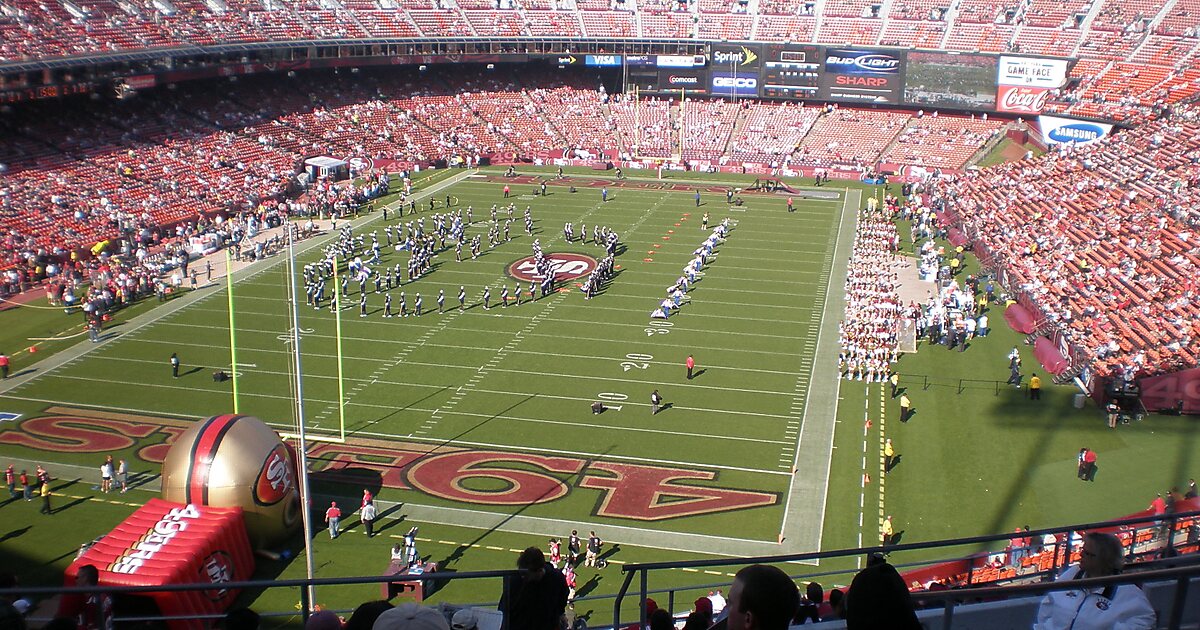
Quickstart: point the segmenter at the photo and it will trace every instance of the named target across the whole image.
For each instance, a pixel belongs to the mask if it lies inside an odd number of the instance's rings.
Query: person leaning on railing
[[[1101,588],[1075,589],[1049,592],[1040,604],[1034,630],[1094,630],[1117,628],[1124,630],[1150,629],[1156,625],[1156,614],[1143,591],[1134,584],[1119,584]],[[1079,564],[1067,568],[1056,581],[1063,582],[1079,579],[1112,576],[1120,573],[1123,565],[1123,552],[1120,541],[1111,534],[1092,532],[1084,536]]]

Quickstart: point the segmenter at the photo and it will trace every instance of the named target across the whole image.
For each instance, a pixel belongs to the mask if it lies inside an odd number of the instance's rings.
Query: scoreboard
[[[769,44],[764,47],[762,73],[762,93],[764,97],[788,99],[816,99],[819,91],[822,60],[820,47],[815,46],[788,44]]]

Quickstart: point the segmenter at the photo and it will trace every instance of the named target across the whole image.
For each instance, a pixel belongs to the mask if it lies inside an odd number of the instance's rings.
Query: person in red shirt
[[[685,363],[687,371],[687,379],[690,380],[693,378],[693,372],[695,365],[695,361],[692,355],[688,355]]]
[[[339,527],[341,512],[335,500],[327,510],[325,516],[325,520],[328,524],[331,539],[337,539],[339,532]]]
[[[10,367],[10,360],[8,356],[4,353],[0,351],[0,378],[7,379],[9,375]]]
[[[1160,515],[1166,512],[1166,502],[1161,493],[1159,493],[1149,506],[1153,511],[1153,515]]]
[[[1084,456],[1085,473],[1084,480],[1087,481],[1094,481],[1097,457],[1095,450],[1088,449]]]
[[[110,595],[98,593],[75,593],[64,595],[60,602],[57,617],[65,617],[73,620],[78,630],[113,630],[113,603]],[[95,566],[90,564],[79,567],[75,579],[75,587],[98,586],[99,572]]]
[[[369,489],[364,489],[363,494],[362,503],[360,507],[364,507],[368,504],[373,503],[373,497]]]

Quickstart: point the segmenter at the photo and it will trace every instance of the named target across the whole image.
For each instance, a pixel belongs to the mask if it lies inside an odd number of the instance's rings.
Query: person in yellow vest
[[[40,512],[42,514],[49,515],[54,514],[51,505],[51,498],[52,494],[48,480],[43,480],[39,493],[42,499],[42,506]]]
[[[900,422],[907,422],[911,413],[911,402],[907,395],[908,394],[901,394],[900,399]]]
[[[1040,400],[1041,380],[1035,372],[1031,376],[1029,383],[1031,400]]]
[[[891,398],[896,398],[897,394],[900,377],[898,372],[893,372],[890,377],[889,381],[891,388]]]
[[[890,472],[894,461],[895,453],[891,438],[885,440],[884,455],[884,472]]]
[[[885,519],[881,528],[882,541],[882,545],[886,546],[892,543],[894,533],[892,521],[892,517],[889,514]]]
[[[958,274],[960,266],[960,260],[957,258],[951,258],[950,262],[950,266],[952,275],[956,276]]]

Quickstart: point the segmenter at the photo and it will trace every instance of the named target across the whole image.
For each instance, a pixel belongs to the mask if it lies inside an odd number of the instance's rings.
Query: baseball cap
[[[410,602],[383,612],[377,619],[372,630],[451,630],[444,615],[435,609],[421,606]]]
[[[473,630],[477,627],[478,621],[477,616],[473,608],[468,608],[459,609],[453,616],[450,625],[452,630]]]

